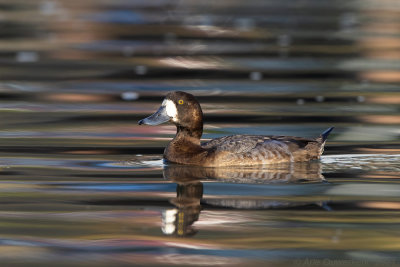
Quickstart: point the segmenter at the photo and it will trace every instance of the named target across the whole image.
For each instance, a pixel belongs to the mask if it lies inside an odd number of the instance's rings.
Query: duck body
[[[201,107],[193,95],[183,92],[178,91],[172,92],[167,95],[158,111],[152,115],[140,121],[139,124],[143,124],[156,125],[165,122],[173,122],[177,127],[177,133],[165,149],[164,154],[164,159],[173,163],[211,167],[234,166],[249,166],[293,162],[301,162],[319,159],[323,151],[325,142],[333,127],[328,129],[318,137],[314,139],[309,139],[300,137],[284,136],[240,135],[225,136],[202,143],[200,141],[203,129],[203,119]]]

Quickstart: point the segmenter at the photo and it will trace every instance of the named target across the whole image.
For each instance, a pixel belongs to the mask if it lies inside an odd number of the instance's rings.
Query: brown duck
[[[214,139],[204,143],[199,142],[203,132],[203,119],[202,110],[199,103],[193,95],[179,91],[175,91],[167,94],[159,109],[152,115],[139,121],[138,124],[157,125],[166,122],[170,122],[176,125],[177,129],[176,135],[164,150],[164,159],[173,163],[210,167],[227,166],[249,166],[282,163],[285,162],[301,162],[319,159],[324,149],[325,142],[333,127],[328,129],[315,139],[287,136],[240,135],[227,136]]]

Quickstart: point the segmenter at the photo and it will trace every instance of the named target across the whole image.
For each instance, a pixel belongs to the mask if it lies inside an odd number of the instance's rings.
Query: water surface
[[[400,7],[397,1],[297,1],[293,2],[245,1],[150,1],[15,1],[2,0],[0,4],[0,117],[0,259],[5,265],[64,266],[156,266],[266,266],[400,266],[400,126]],[[136,122],[158,109],[164,95],[171,90],[183,90],[195,94],[201,102],[205,119],[204,140],[231,134],[256,134],[316,137],[328,127],[335,126],[320,162],[249,168],[202,168],[162,164],[163,149],[176,131],[172,125],[138,126]]]

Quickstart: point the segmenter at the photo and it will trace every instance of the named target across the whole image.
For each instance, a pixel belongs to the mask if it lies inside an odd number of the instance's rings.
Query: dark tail
[[[330,133],[334,128],[335,127],[331,127],[329,128],[322,133],[319,138],[321,138],[321,142],[324,143],[328,137]]]

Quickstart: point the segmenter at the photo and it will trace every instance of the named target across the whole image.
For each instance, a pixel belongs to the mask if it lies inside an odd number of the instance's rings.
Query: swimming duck
[[[176,125],[177,129],[176,135],[167,146],[164,151],[164,159],[169,162],[181,164],[209,167],[232,166],[249,166],[280,163],[287,162],[301,162],[319,159],[324,149],[325,142],[333,127],[328,129],[315,139],[287,136],[240,135],[226,136],[214,139],[204,143],[200,141],[203,131],[203,117],[202,110],[199,103],[194,96],[188,93],[180,91],[175,91],[167,94],[160,107],[153,115],[139,121],[138,124],[157,125],[166,122],[170,122]]]

